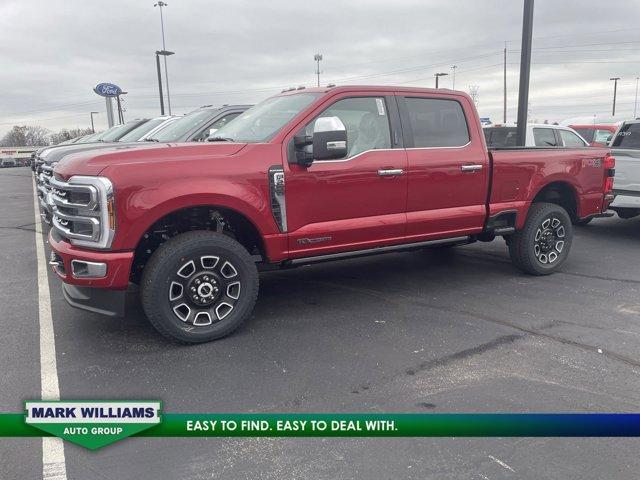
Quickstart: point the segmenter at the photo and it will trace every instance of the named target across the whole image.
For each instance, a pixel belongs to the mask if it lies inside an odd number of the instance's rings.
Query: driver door
[[[331,100],[331,104],[320,109],[297,134],[313,135],[315,120],[321,117],[338,117],[347,129],[347,156],[333,160],[315,160],[308,166],[291,163],[285,166],[286,194],[288,233],[288,246],[291,258],[296,258],[403,243],[406,222],[407,172],[407,155],[403,148],[396,102],[394,96],[372,95],[353,97],[346,94]]]

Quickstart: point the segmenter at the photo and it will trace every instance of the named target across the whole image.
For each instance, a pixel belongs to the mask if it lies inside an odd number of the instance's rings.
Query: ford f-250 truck
[[[49,236],[52,268],[62,280],[65,296],[70,305],[109,315],[122,314],[125,290],[131,282],[139,284],[141,301],[147,317],[159,332],[179,342],[194,343],[216,339],[232,332],[251,314],[258,294],[258,269],[281,268],[354,256],[490,240],[503,235],[514,264],[528,274],[545,275],[557,270],[566,259],[572,243],[572,220],[602,215],[611,200],[614,160],[605,148],[506,148],[487,151],[478,114],[466,93],[430,89],[352,86],[288,91],[262,102],[214,133],[213,143],[161,145],[138,149],[93,151],[71,155],[54,167],[53,226]]]

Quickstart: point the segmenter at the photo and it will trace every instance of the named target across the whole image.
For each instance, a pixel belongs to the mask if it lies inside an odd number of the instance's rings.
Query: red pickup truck
[[[124,293],[130,283],[138,283],[144,312],[158,331],[177,342],[194,343],[216,339],[232,332],[250,315],[258,295],[259,269],[280,268],[362,255],[492,240],[504,236],[514,265],[532,275],[546,275],[558,269],[566,259],[572,243],[572,222],[603,214],[612,198],[614,159],[605,148],[507,148],[487,150],[478,115],[469,96],[457,91],[389,87],[351,86],[292,90],[273,97],[248,110],[200,144],[153,144],[132,148],[116,148],[71,155],[55,167],[52,200],[54,204],[53,228],[50,233],[51,266],[64,283],[64,294],[70,305],[113,316],[124,312]]]

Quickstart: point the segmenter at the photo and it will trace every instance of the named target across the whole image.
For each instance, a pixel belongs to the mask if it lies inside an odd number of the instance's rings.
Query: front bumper
[[[65,298],[72,306],[108,315],[121,315],[124,311],[124,304],[125,292],[129,284],[129,276],[135,252],[107,252],[87,250],[76,247],[61,237],[53,228],[49,233],[49,242],[52,250],[51,259],[52,270],[64,283],[63,287]],[[106,271],[101,269],[100,278],[75,275],[72,266],[74,259],[76,263],[102,264],[106,265]]]
[[[72,306],[76,308],[108,316],[124,316],[125,308],[125,300],[126,290],[112,290],[89,287],[84,287],[63,283],[63,292],[65,300]]]
[[[78,248],[62,238],[56,230],[52,229],[49,233],[49,241],[52,251],[60,265],[59,267],[53,266],[54,273],[65,283],[88,287],[122,290],[126,289],[129,283],[129,277],[134,256],[134,251],[116,252],[105,252]],[[78,277],[72,274],[72,259],[86,262],[106,264],[106,275],[100,278],[86,277]]]

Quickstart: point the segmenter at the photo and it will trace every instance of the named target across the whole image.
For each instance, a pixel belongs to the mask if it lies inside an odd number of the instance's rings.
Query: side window
[[[597,129],[599,130],[595,130],[594,138],[593,141],[595,142],[602,143],[606,143],[613,137],[613,133],[607,130],[603,130]]]
[[[564,146],[569,147],[582,147],[586,145],[577,135],[570,131],[566,130],[559,130]]]
[[[554,133],[553,129],[547,128],[533,128],[533,133],[535,146],[557,146],[557,142]]]
[[[324,111],[304,128],[306,136],[312,136],[316,118],[331,117],[338,117],[346,127],[347,133],[347,149],[348,153],[345,158],[350,158],[360,153],[370,150],[391,148],[391,140],[389,119],[384,98],[378,97],[358,97],[339,100]]]
[[[201,132],[194,137],[191,141],[197,142],[206,140],[210,135],[210,131],[213,129],[217,130],[224,126],[238,116],[242,112],[234,112],[228,114],[221,118],[217,120],[208,126]]]
[[[439,147],[456,147],[466,145],[470,139],[467,124],[461,104],[457,101],[451,100],[405,97],[411,129],[413,133],[414,147],[418,148]]]

